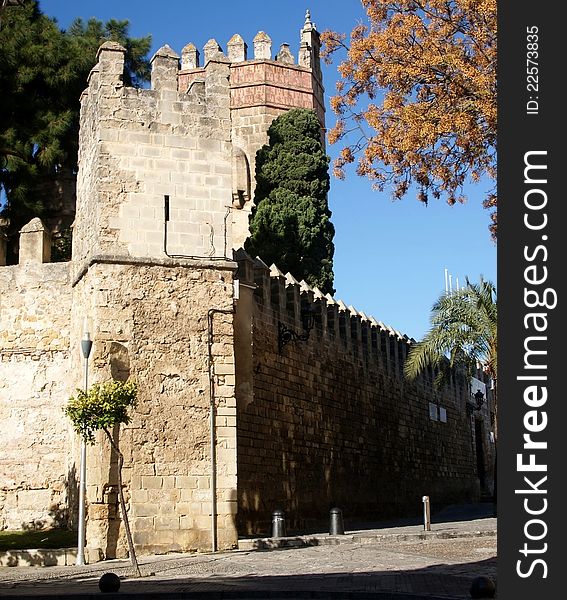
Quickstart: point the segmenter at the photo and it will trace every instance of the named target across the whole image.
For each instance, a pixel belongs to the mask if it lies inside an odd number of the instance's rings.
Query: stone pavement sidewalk
[[[115,560],[78,567],[0,567],[0,598],[66,599],[104,597],[110,600],[144,598],[166,599],[196,598],[209,599],[358,598],[432,600],[470,598],[470,586],[474,578],[484,574],[496,583],[496,518],[491,516],[491,505],[470,505],[463,507],[454,507],[432,518],[431,532],[425,532],[422,524],[406,522],[381,523],[352,529],[346,524],[346,535],[330,536],[324,533],[273,540],[241,540],[238,550],[220,553],[174,554],[140,557],[141,578],[132,577],[129,560]],[[118,593],[100,593],[98,579],[105,572],[114,572],[122,578]]]

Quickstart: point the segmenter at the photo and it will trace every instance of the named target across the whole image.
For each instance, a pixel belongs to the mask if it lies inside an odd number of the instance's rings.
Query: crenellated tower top
[[[252,41],[253,57],[248,57],[247,44],[238,33],[226,43],[226,53],[215,38],[209,39],[200,53],[192,42],[185,45],[180,54],[165,44],[151,58],[151,88],[135,89],[124,86],[125,48],[114,42],[105,42],[100,48],[82,99],[77,208],[73,240],[73,259],[85,264],[96,255],[117,255],[140,258],[187,257],[221,260],[228,257],[230,248],[241,246],[249,235],[248,222],[254,195],[255,154],[268,140],[268,129],[275,118],[292,108],[314,109],[324,130],[325,125],[323,91],[319,61],[319,35],[308,11],[301,32],[297,62],[287,42],[282,43],[274,57],[270,35],[259,30]]]
[[[320,36],[315,24],[311,19],[311,13],[307,9],[303,26],[300,30],[299,47],[296,58],[287,42],[280,43],[279,50],[275,51],[272,38],[263,30],[259,30],[252,41],[251,50],[252,57],[248,55],[248,45],[239,33],[234,34],[226,44],[226,54],[214,38],[209,40],[203,49],[203,65],[199,61],[199,52],[193,43],[189,43],[182,49],[181,64],[178,79],[178,88],[180,93],[185,93],[191,86],[193,82],[202,78],[206,66],[209,61],[222,59],[230,64],[231,109],[269,105],[274,108],[285,110],[296,107],[313,108],[317,112],[322,128],[325,128],[322,76],[320,61]]]

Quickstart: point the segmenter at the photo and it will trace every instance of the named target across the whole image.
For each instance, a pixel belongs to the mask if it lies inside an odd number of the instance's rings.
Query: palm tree
[[[465,287],[455,292],[445,293],[432,306],[431,328],[421,341],[412,345],[404,368],[405,376],[412,381],[429,366],[439,371],[438,382],[442,381],[448,367],[464,366],[471,374],[479,363],[483,365],[485,371],[495,382],[497,378],[497,297],[495,285],[481,277],[478,284],[471,283],[467,278]]]
[[[448,370],[454,367],[464,367],[468,373],[472,375],[480,363],[493,382],[494,428],[495,443],[497,438],[497,396],[496,392],[497,374],[497,293],[494,284],[481,277],[478,284],[471,284],[467,277],[465,287],[455,292],[442,294],[432,307],[431,328],[420,342],[415,343],[410,349],[404,368],[405,377],[414,381],[428,366],[439,372],[435,382],[440,383],[444,380]],[[494,502],[496,505],[496,464],[495,467],[494,492]]]

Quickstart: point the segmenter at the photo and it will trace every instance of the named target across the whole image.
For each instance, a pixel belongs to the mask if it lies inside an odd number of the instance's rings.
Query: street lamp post
[[[78,538],[78,550],[77,554],[76,565],[85,565],[84,549],[85,543],[85,504],[86,482],[86,442],[83,436],[81,443],[80,470],[79,495]],[[88,390],[88,360],[92,347],[92,341],[90,338],[90,334],[85,326],[84,336],[81,342],[81,350],[84,360],[84,388],[85,394]]]

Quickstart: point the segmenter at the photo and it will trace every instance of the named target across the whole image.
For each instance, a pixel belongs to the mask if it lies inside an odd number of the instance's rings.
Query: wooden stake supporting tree
[[[136,575],[141,576],[136,556],[129,524],[124,497],[122,481],[122,470],[124,459],[117,442],[110,431],[112,427],[130,423],[129,408],[134,408],[137,403],[137,386],[133,381],[111,381],[95,384],[86,391],[78,389],[76,396],[71,397],[64,411],[72,422],[74,430],[89,444],[94,445],[96,431],[103,430],[112,448],[116,452],[118,459],[118,496],[129,549],[130,558]]]

